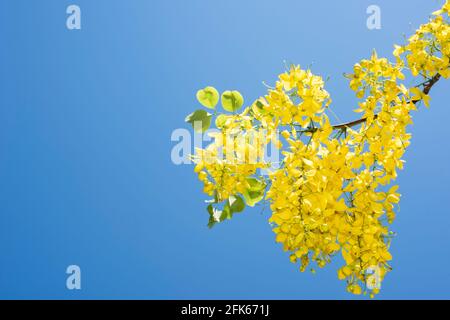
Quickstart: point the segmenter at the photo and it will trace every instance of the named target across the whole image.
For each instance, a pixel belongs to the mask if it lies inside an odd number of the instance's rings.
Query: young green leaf
[[[247,183],[248,185],[246,189],[242,194],[245,200],[245,202],[248,206],[252,207],[263,199],[266,186],[264,182],[259,180],[255,178],[247,178]]]
[[[259,191],[264,190],[266,186],[265,183],[255,178],[247,178],[246,180],[248,185],[247,189],[250,191]]]
[[[222,209],[218,209],[216,208],[211,204],[208,205],[207,208],[209,215],[208,227],[211,228],[217,223],[223,222],[224,220],[228,219],[228,220],[232,218],[234,212],[232,208],[229,200],[227,201],[226,201]]]
[[[197,91],[197,92],[196,96],[198,101],[204,106],[208,108],[213,109],[215,108],[219,100],[219,92],[213,87],[209,86],[202,89]]]
[[[220,222],[220,217],[223,211],[215,209],[212,204],[210,204],[207,206],[207,210],[209,214],[209,216],[208,227],[211,228],[218,222]]]
[[[223,92],[221,97],[222,101],[222,105],[225,110],[231,112],[237,111],[237,110],[241,108],[244,102],[244,100],[241,94],[237,91],[227,91]]]
[[[196,132],[205,132],[210,127],[212,115],[204,110],[199,109],[190,114],[185,118],[185,122],[190,123],[193,127]]]
[[[245,203],[241,197],[239,196],[230,196],[228,200],[230,204],[231,212],[234,213],[238,213],[243,211],[245,207]]]
[[[228,201],[225,204],[220,217],[220,222],[224,221],[225,219],[229,219],[228,220],[232,218],[233,213],[231,209],[231,207]]]
[[[251,191],[247,189],[243,192],[243,196],[247,205],[251,207],[254,207],[256,203],[260,202],[263,199],[264,195],[264,190],[256,191]]]

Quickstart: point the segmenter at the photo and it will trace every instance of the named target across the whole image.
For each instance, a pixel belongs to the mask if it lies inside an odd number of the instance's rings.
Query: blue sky
[[[330,79],[326,85],[333,98],[333,109],[343,119],[352,119],[356,101],[341,73],[350,71],[355,62],[370,55],[374,47],[380,55],[391,57],[393,43],[399,43],[441,5],[443,1],[404,0],[306,1],[293,0],[225,1],[192,0],[188,1],[101,0],[41,1],[8,0],[0,2],[0,33],[3,45],[0,51],[0,263],[0,298],[181,298],[224,299],[232,298],[299,299],[354,299],[335,274],[340,260],[315,274],[300,273],[277,244],[267,221],[270,212],[254,208],[211,230],[206,227],[208,217],[203,204],[205,199],[191,166],[175,166],[170,158],[172,130],[185,126],[183,117],[197,107],[195,91],[210,84],[221,90],[238,89],[249,102],[266,92],[262,82],[273,83],[284,67],[283,60],[311,67],[314,72]],[[450,298],[450,212],[448,118],[449,83],[442,81],[432,90],[432,107],[414,115],[412,144],[406,155],[406,169],[400,173],[401,208],[393,228],[398,234],[392,245],[394,270],[385,278],[379,299],[430,298]],[[66,28],[66,6],[78,4],[82,12],[82,30],[70,31]],[[66,266],[78,264],[82,271],[82,290],[66,290]],[[382,30],[366,29],[366,8],[373,3],[381,7]]]

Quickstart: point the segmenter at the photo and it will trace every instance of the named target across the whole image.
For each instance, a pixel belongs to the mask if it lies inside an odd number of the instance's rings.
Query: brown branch
[[[367,118],[363,118],[344,123],[334,125],[331,127],[335,130],[343,129],[355,126],[362,123],[366,122]],[[424,83],[424,87],[422,91],[424,94],[428,94],[433,86],[440,80],[441,76],[438,72],[437,74],[430,79]],[[376,119],[378,115],[379,114],[375,114],[373,119]],[[413,101],[411,101],[415,104],[419,101],[417,100]]]

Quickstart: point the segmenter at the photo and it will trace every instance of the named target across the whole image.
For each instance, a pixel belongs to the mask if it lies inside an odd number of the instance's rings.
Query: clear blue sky
[[[209,230],[200,184],[189,166],[174,166],[170,158],[172,129],[184,127],[184,116],[197,107],[195,91],[207,85],[215,85],[219,90],[239,89],[249,102],[265,92],[262,82],[273,83],[285,60],[312,67],[314,72],[330,78],[327,87],[332,95],[334,110],[344,119],[354,118],[355,99],[341,73],[351,71],[352,65],[376,48],[379,54],[391,57],[392,46],[414,31],[443,1],[432,0],[276,1],[263,0],[189,1],[102,0],[40,1],[6,0],[0,2],[0,71],[0,298],[265,298],[269,299],[354,298],[335,274],[340,261],[314,274],[300,273],[277,244],[267,221],[270,212],[261,213],[258,209],[248,210],[231,221]],[[432,90],[432,107],[414,115],[413,142],[406,156],[407,164],[399,179],[402,194],[401,209],[393,229],[399,233],[392,246],[394,270],[385,279],[379,298],[450,298],[450,187],[448,123],[450,84],[442,81]],[[82,272],[82,291],[67,291],[65,268],[71,264],[80,265]],[[382,12],[382,30],[369,31],[366,27],[366,7],[371,4],[380,5]],[[78,4],[82,11],[82,31],[66,30],[66,6]]]

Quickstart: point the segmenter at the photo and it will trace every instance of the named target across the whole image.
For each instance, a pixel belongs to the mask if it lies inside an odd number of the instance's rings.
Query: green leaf
[[[258,191],[254,191],[246,190],[243,192],[243,196],[247,205],[251,207],[253,207],[259,202],[263,199],[264,195],[264,190]]]
[[[213,215],[213,208],[212,204],[209,204],[207,207],[207,212],[211,215]]]
[[[264,182],[259,180],[255,178],[247,178],[246,180],[249,186],[246,188],[250,191],[260,191],[265,189],[266,185]]]
[[[244,102],[244,100],[241,94],[237,91],[226,91],[224,92],[223,92],[221,97],[222,101],[222,105],[223,107],[226,111],[233,112],[241,108]]]
[[[248,187],[247,188],[242,194],[245,200],[246,204],[252,207],[263,199],[266,185],[264,182],[259,180],[255,178],[247,178]]]
[[[260,109],[263,109],[264,105],[261,100],[257,99],[259,100],[255,101],[255,106]]]
[[[207,206],[207,210],[210,216],[209,219],[208,223],[208,227],[211,228],[217,223],[220,222],[220,218],[222,214],[222,211],[215,208],[214,208],[212,204],[210,204]]]
[[[208,227],[211,228],[217,223],[222,222],[227,219],[231,219],[233,214],[229,201],[227,201],[224,206],[222,210],[216,208],[211,204],[207,205],[207,210],[210,216],[208,223]]]
[[[222,209],[218,209],[214,206],[219,204],[214,201],[215,205],[211,203],[207,206],[207,210],[209,214],[208,228],[211,228],[217,223],[223,222],[225,220],[230,220],[233,216],[234,213],[242,212],[245,207],[245,203],[243,199],[239,196],[230,196],[224,203]]]
[[[256,112],[260,114],[266,114],[268,113],[267,110],[266,111],[264,107],[265,105],[261,97],[260,99],[256,100],[252,106],[252,111]]]
[[[216,223],[216,221],[211,217],[210,217],[207,225],[209,229],[210,228],[211,229]]]
[[[208,108],[213,109],[215,108],[219,100],[219,92],[213,87],[209,86],[202,89],[197,91],[197,92],[196,96],[198,101],[204,106]]]
[[[224,221],[225,219],[229,219],[228,220],[232,218],[233,213],[230,206],[229,202],[227,201],[224,206],[224,207],[220,216],[220,222]]]
[[[230,204],[231,212],[234,213],[238,213],[243,211],[245,207],[245,203],[241,197],[239,196],[230,196],[228,200]]]
[[[209,204],[207,207],[207,210],[210,216],[209,219],[208,224],[208,228],[212,228],[216,223],[217,222],[214,216],[214,210],[215,210],[212,205],[213,204]]]
[[[190,123],[193,127],[196,132],[205,132],[210,127],[212,115],[204,110],[199,109],[190,114],[185,118],[185,122]]]

